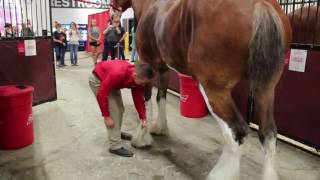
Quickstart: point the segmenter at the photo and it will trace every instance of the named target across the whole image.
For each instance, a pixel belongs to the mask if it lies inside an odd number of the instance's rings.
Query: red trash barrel
[[[207,107],[204,99],[202,95],[196,82],[196,81],[193,80],[191,76],[184,75],[179,73],[178,76],[179,76],[180,88],[180,112],[183,116],[191,118],[200,118],[206,116],[208,113]]]
[[[18,86],[10,85],[8,86],[0,86],[0,149],[15,149],[24,147],[33,143],[34,137],[32,118],[32,106],[33,92],[34,88],[29,86]]]

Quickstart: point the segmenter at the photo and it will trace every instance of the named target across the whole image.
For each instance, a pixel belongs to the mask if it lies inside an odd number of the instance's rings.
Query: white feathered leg
[[[273,137],[266,137],[263,147],[265,152],[265,160],[263,170],[263,180],[279,180],[279,178],[274,166],[274,162],[276,153],[276,138],[272,136]]]
[[[140,123],[136,130],[136,131],[133,136],[133,138],[131,142],[132,146],[139,148],[142,148],[151,146],[153,141],[152,136],[151,136],[149,131],[148,128],[142,128],[142,124]],[[151,98],[150,100],[146,102],[146,108],[148,123],[148,125],[149,127],[152,121],[153,114],[152,103]]]
[[[151,134],[160,135],[168,135],[168,128],[166,114],[166,99],[161,97],[158,103],[158,118],[154,121],[152,122],[150,128],[150,132]]]
[[[240,175],[240,159],[242,154],[240,148],[239,144],[235,141],[233,133],[230,127],[219,117],[214,113],[212,108],[209,102],[209,100],[202,86],[200,84],[200,90],[204,98],[210,113],[218,122],[222,131],[226,144],[223,150],[223,152],[214,168],[211,170],[207,178],[207,180],[238,180]]]

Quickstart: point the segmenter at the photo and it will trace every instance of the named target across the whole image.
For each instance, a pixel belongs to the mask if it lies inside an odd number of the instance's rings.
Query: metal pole
[[[49,12],[50,20],[49,24],[50,22],[49,28],[50,26],[51,35],[51,37],[53,32],[51,31],[53,31],[52,24],[52,11],[51,4],[51,0],[49,0]]]
[[[32,0],[30,0],[31,4],[30,2],[31,9],[30,7],[31,15],[31,20],[30,20],[32,27],[31,25],[32,28],[31,29],[34,33],[33,24],[34,26],[33,19],[33,10],[32,6],[33,6]]]
[[[47,0],[45,0],[45,18],[46,16],[45,25],[47,31],[48,29],[48,22],[47,24],[48,19],[47,6]],[[50,3],[49,6],[50,8]]]
[[[5,0],[3,0],[3,6],[4,20],[4,24],[6,24],[6,17],[5,8],[6,10],[5,5]]]
[[[42,9],[42,2],[41,4],[42,0],[40,0],[40,6],[41,20],[41,30],[43,30],[43,21],[42,14],[43,16]],[[43,35],[43,34],[42,33],[42,35]]]
[[[35,2],[36,10],[36,16],[37,30],[37,36],[39,36],[39,27],[38,14],[38,7],[37,9],[38,4],[36,0]],[[42,0],[40,0],[40,1],[41,1]]]
[[[13,23],[12,22],[11,9],[11,0],[9,0],[8,4],[9,6],[9,13],[10,21],[11,27]]]
[[[22,1],[20,0],[20,16],[21,16],[21,30],[22,30],[22,25],[23,25],[23,9],[22,9]],[[22,33],[21,33],[21,36],[22,36]],[[22,32],[22,31],[21,31]]]
[[[26,14],[26,22],[28,19],[28,7],[27,0],[25,0],[25,4]]]
[[[14,5],[15,9],[15,13],[16,21],[16,26],[17,30],[16,28],[17,32],[17,36],[19,36],[19,32],[18,23],[17,11],[16,4],[16,0]]]

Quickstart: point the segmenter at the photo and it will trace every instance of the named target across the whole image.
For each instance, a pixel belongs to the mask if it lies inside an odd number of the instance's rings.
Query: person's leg
[[[125,60],[126,58],[124,52],[124,47],[120,47],[120,54],[122,59]]]
[[[114,60],[116,55],[116,51],[115,46],[117,44],[111,44],[110,47],[111,56],[111,60]]]
[[[98,63],[97,62],[98,51],[98,47],[96,46],[94,46],[94,53],[95,51],[94,56],[94,64]]]
[[[64,46],[62,47],[61,48],[61,64],[64,65],[65,65],[64,62],[64,56],[66,52],[66,50]]]
[[[108,55],[110,50],[110,44],[106,42],[105,42],[104,46],[103,57],[102,59],[103,61],[108,59]]]
[[[131,53],[131,62],[132,62],[136,61],[134,59],[135,54],[135,50],[136,49],[132,48]]]
[[[72,66],[74,63],[74,45],[72,44],[69,45],[70,51],[70,59]]]
[[[109,96],[109,107],[110,115],[114,122],[114,126],[111,130],[111,128],[108,128],[109,139],[110,143],[110,148],[111,150],[115,150],[120,148],[122,147],[121,142],[121,131],[122,121],[124,110],[123,102],[122,101],[121,92],[119,91],[120,90],[112,92]]]
[[[73,51],[74,50],[73,54],[74,52],[74,64],[77,65],[78,63],[78,55],[77,57],[78,49],[79,45],[75,44],[74,47]]]
[[[89,77],[89,85],[91,89],[95,96],[96,96],[101,83],[101,81],[95,76],[91,73],[91,75]]]
[[[60,51],[58,46],[55,47],[56,61],[57,66],[60,61]]]
[[[97,63],[101,52],[100,49],[100,45],[96,47],[96,51],[95,62]]]
[[[135,47],[135,52],[134,61],[138,61],[139,57],[138,53],[136,48]]]

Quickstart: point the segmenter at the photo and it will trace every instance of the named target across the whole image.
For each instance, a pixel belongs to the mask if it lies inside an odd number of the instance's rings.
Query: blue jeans
[[[131,61],[134,62],[138,60],[138,56],[137,49],[136,48],[132,48],[131,57]]]
[[[71,44],[69,45],[70,49],[70,56],[71,64],[77,64],[78,62],[77,54],[78,50],[78,46],[80,45],[75,44]]]
[[[61,46],[55,46],[56,59],[57,63],[59,60],[60,64],[60,65],[64,65],[64,58],[65,48]]]

